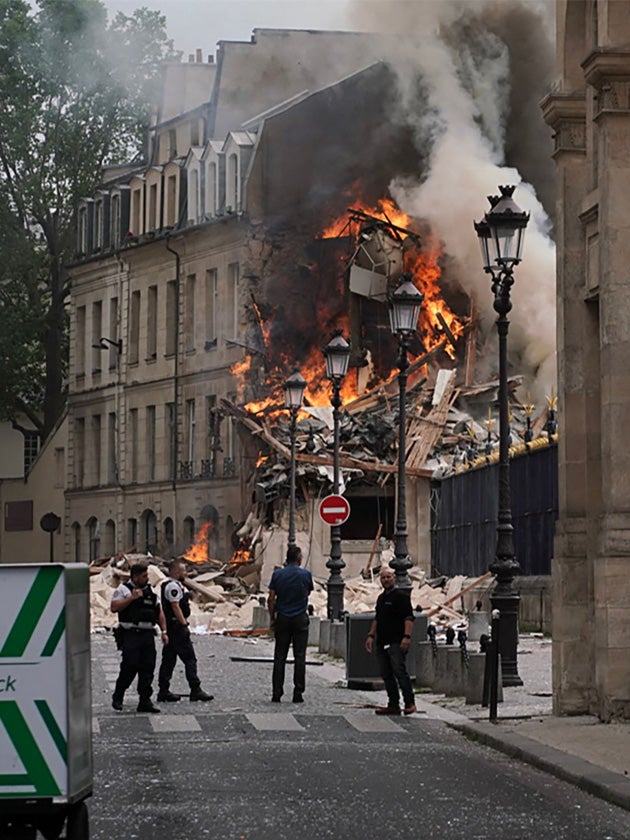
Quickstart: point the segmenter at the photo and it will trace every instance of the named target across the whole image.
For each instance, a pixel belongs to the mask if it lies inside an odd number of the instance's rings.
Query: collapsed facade
[[[385,297],[406,266],[425,295],[420,334],[410,347],[407,511],[410,555],[426,571],[430,570],[430,477],[435,469],[473,463],[479,451],[497,442],[490,423],[464,421],[440,450],[443,458],[426,463],[456,410],[456,398],[473,392],[477,340],[473,307],[458,285],[439,283],[449,261],[423,224],[401,215],[387,198],[390,180],[423,170],[410,126],[398,118],[395,78],[387,62],[365,63],[365,35],[256,30],[251,43],[221,43],[215,60],[166,67],[162,101],[149,132],[148,161],[107,171],[100,191],[80,203],[77,260],[72,268],[69,422],[65,530],[67,556],[82,562],[132,549],[166,556],[183,553],[201,531],[208,556],[226,560],[236,551],[253,552],[271,567],[283,559],[286,506],[286,426],[282,421],[282,380],[298,365],[307,380],[307,405],[298,454],[298,542],[308,549],[311,569],[324,576],[329,534],[316,514],[317,502],[331,487],[330,397],[321,350],[335,328],[343,328],[352,343],[351,370],[344,383],[343,470],[353,515],[344,528],[344,558],[352,575],[367,564],[377,540],[393,538],[396,470],[396,343],[389,330]],[[515,424],[525,436],[531,411],[514,399]]]

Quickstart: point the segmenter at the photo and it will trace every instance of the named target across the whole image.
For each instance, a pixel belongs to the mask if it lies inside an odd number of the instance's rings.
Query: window
[[[216,216],[217,210],[217,168],[216,163],[210,163],[208,167],[207,194],[207,212],[212,217]]]
[[[137,549],[138,525],[137,519],[131,517],[128,521],[127,534],[128,536],[127,543],[130,547],[132,551]]]
[[[187,546],[191,546],[194,542],[195,534],[195,526],[194,519],[188,515],[184,520],[184,538]]]
[[[195,275],[189,275],[186,279],[185,293],[184,330],[184,339],[186,352],[191,352],[195,350],[195,289],[196,279]]]
[[[121,202],[120,195],[117,194],[112,196],[111,201],[111,226],[110,233],[111,245],[116,248],[119,247],[121,238]]]
[[[75,419],[74,452],[74,481],[75,487],[82,488],[84,481],[85,457],[85,419],[80,417]]]
[[[96,486],[100,485],[101,477],[101,415],[93,415],[91,424],[92,432],[92,459],[93,479],[92,483]]]
[[[148,405],[146,411],[146,436],[147,460],[148,480],[151,481],[155,480],[155,465],[156,443],[156,407],[153,405]]]
[[[159,228],[157,221],[157,184],[155,183],[150,185],[149,190],[148,215],[147,224],[147,230],[152,231]]]
[[[169,147],[168,154],[169,160],[177,156],[177,137],[175,129],[170,129],[168,133],[168,141]]]
[[[84,256],[87,252],[88,228],[88,215],[86,206],[79,209],[78,220],[78,246],[77,248],[79,256]]]
[[[92,373],[100,373],[102,364],[100,339],[103,334],[102,329],[102,301],[97,301],[92,304]]]
[[[235,444],[234,423],[232,419],[229,417],[226,423],[224,452],[226,460],[234,462],[235,454]],[[231,392],[228,396],[228,400],[232,402],[236,402],[236,394]]]
[[[187,460],[194,465],[195,455],[195,399],[190,399],[186,401],[186,418],[187,440]]]
[[[228,286],[226,322],[229,338],[234,338],[238,336],[239,316],[239,267],[238,263],[231,263],[228,267]]]
[[[39,445],[40,439],[38,433],[34,431],[23,431],[24,443],[24,476],[28,475],[29,471],[35,460],[39,451]]]
[[[236,154],[231,154],[228,159],[227,176],[227,193],[226,198],[227,210],[236,213],[239,209],[238,194],[239,196],[238,183],[238,159]]]
[[[110,301],[109,316],[109,328],[108,337],[113,341],[118,341],[118,297],[112,297]],[[119,348],[111,344],[109,346],[109,369],[112,370],[117,367],[119,360]]]
[[[94,251],[101,251],[103,244],[103,200],[101,199],[95,202],[94,217]]]
[[[200,138],[199,121],[198,119],[194,119],[191,124],[191,133],[190,146],[198,146]]]
[[[98,520],[94,517],[93,517],[87,522],[89,538],[89,562],[93,561],[99,558],[100,554],[100,529]]]
[[[166,296],[166,336],[165,353],[168,357],[174,355],[176,351],[176,331],[178,312],[177,280],[167,281]]]
[[[189,186],[188,209],[188,219],[190,223],[196,223],[199,217],[199,175],[197,169],[194,169],[189,172],[190,178]]]
[[[116,435],[116,413],[111,411],[108,415],[107,438],[107,483],[112,484],[116,482],[118,477],[117,460]]]
[[[167,180],[167,195],[166,218],[166,227],[172,227],[177,223],[176,206],[176,195],[177,191],[176,184],[176,175],[170,175]]]
[[[104,530],[104,541],[103,550],[106,556],[113,556],[116,551],[116,526],[114,521],[110,519],[106,522]]]
[[[216,269],[206,270],[205,305],[206,349],[210,349],[217,346],[217,308],[218,282],[218,273]]]
[[[132,191],[131,204],[131,219],[130,232],[136,236],[142,232],[141,225],[141,189],[137,188]]]
[[[148,287],[147,308],[147,360],[155,360],[157,355],[157,286],[153,285]]]
[[[73,541],[74,555],[74,562],[78,563],[82,562],[81,553],[81,527],[79,523],[75,522],[72,526]]]
[[[138,478],[138,409],[131,409],[129,413],[129,445],[130,467],[130,480],[132,483],[137,482]]]
[[[218,455],[221,450],[220,428],[221,420],[221,414],[217,408],[217,400],[216,395],[207,395],[206,400],[207,438],[206,462],[207,466],[202,471],[206,477],[217,477],[217,467]]]
[[[175,437],[176,429],[176,424],[175,407],[174,403],[166,403],[166,415],[167,437],[166,446],[168,454],[168,460],[169,478],[173,479],[175,476],[177,452],[176,451],[176,441]]]
[[[86,310],[85,306],[77,306],[76,325],[76,352],[75,367],[77,376],[82,376],[85,372],[85,349],[86,327]]]
[[[139,341],[140,319],[140,291],[133,291],[131,298],[130,325],[129,352],[129,364],[137,364],[139,359]]]
[[[173,521],[171,517],[166,517],[163,524],[164,526],[164,538],[167,548],[171,548],[174,543],[174,536]]]

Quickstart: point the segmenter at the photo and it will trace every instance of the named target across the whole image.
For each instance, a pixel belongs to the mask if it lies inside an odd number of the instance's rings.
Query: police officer
[[[112,707],[117,711],[122,711],[124,695],[136,676],[138,677],[137,688],[139,697],[138,712],[158,713],[162,711],[151,702],[152,684],[156,662],[155,627],[160,624],[162,642],[165,646],[168,642],[165,618],[157,596],[149,584],[149,575],[147,565],[140,563],[131,565],[129,581],[122,584],[114,591],[110,606],[111,611],[118,614],[120,639],[119,646],[122,652],[122,660],[112,700]]]
[[[186,567],[182,561],[173,558],[168,565],[169,578],[161,585],[161,599],[168,629],[168,643],[163,647],[161,664],[158,677],[158,702],[177,702],[181,696],[170,691],[170,682],[178,655],[184,665],[186,678],[190,688],[189,701],[211,701],[214,697],[202,690],[197,670],[197,660],[190,636],[188,621],[190,614],[190,593],[185,590],[182,583],[186,576]]]

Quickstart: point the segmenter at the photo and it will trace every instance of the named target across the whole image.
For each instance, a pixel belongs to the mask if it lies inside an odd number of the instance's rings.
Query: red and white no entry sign
[[[319,510],[320,516],[324,523],[331,525],[340,525],[346,522],[350,514],[350,504],[342,495],[329,495],[320,502]]]

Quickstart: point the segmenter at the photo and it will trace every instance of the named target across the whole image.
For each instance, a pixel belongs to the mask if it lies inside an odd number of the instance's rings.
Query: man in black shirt
[[[410,644],[414,617],[409,594],[395,587],[396,580],[394,571],[388,567],[383,567],[379,578],[383,589],[376,602],[376,614],[365,642],[365,647],[368,653],[372,652],[375,640],[379,666],[388,696],[388,706],[376,709],[376,714],[385,715],[400,715],[400,692],[402,692],[405,716],[416,712],[413,689],[406,665],[406,659]]]

